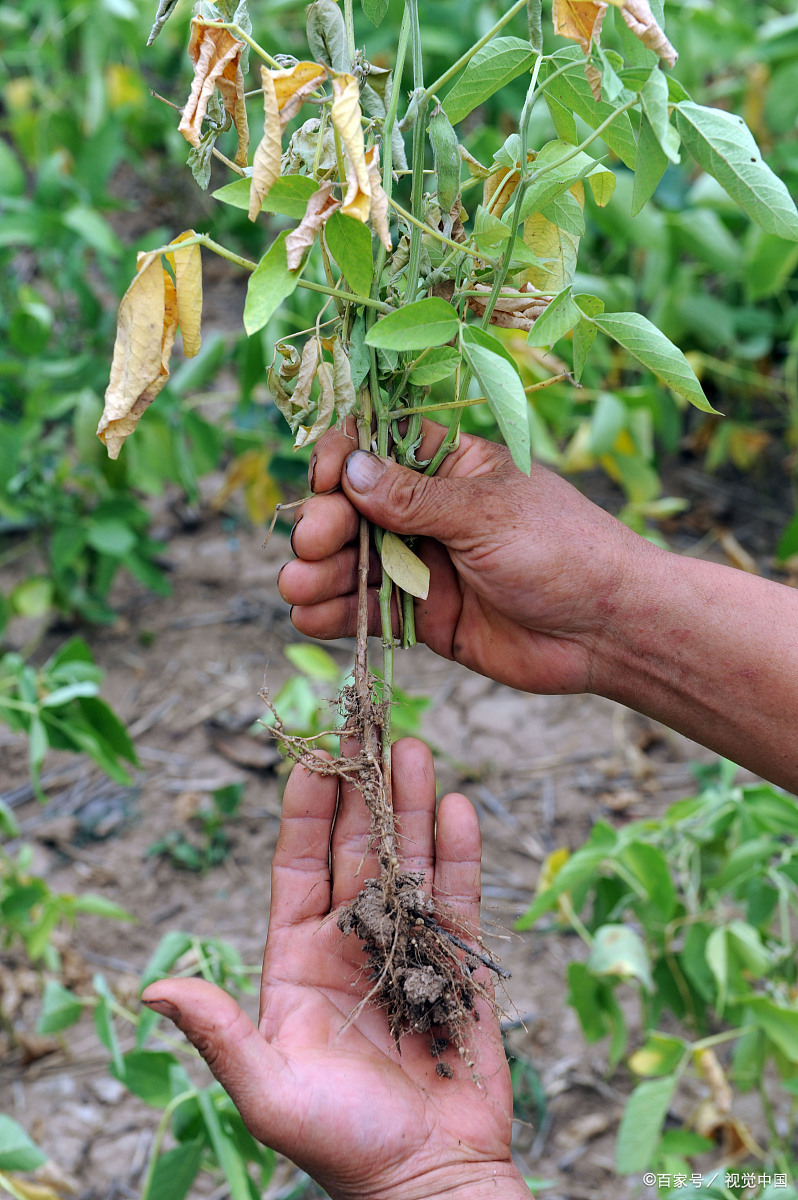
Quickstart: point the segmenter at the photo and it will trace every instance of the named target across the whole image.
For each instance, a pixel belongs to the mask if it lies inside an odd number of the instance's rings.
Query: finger
[[[294,606],[289,616],[297,631],[308,637],[324,640],[356,636],[358,595],[352,594],[309,606]],[[372,588],[368,593],[368,636],[380,636],[382,631],[378,591]],[[392,622],[394,635],[398,635],[399,625],[395,602],[392,602]]]
[[[444,910],[452,912],[476,934],[479,928],[480,904],[481,837],[477,815],[469,800],[461,794],[453,793],[447,795],[441,800],[438,811],[435,839],[435,876],[433,894]]]
[[[435,777],[432,753],[424,743],[414,738],[403,738],[392,747],[392,782],[393,804],[397,822],[402,870],[425,873],[425,889],[431,891],[434,860],[435,794]]]
[[[330,495],[313,497],[303,505],[291,535],[291,547],[297,557],[310,561],[323,560],[336,553],[356,538],[359,526],[359,516],[349,500],[340,491]]]
[[[338,779],[334,776],[322,776],[299,764],[292,770],[284,793],[280,831],[272,865],[272,884],[270,918],[270,929],[326,916],[330,909],[329,846],[338,793]],[[330,755],[319,751],[319,756],[329,761]]]
[[[376,876],[378,869],[376,852],[367,850],[371,821],[371,817],[361,791],[352,783],[342,779],[340,789],[340,799],[331,841],[332,883],[332,907],[336,908],[353,900],[363,886],[365,879]],[[343,757],[354,758],[361,750],[360,744],[353,738],[341,738],[341,753]]]
[[[358,549],[349,545],[338,553],[318,562],[310,562],[299,559],[288,562],[280,571],[277,582],[281,596],[288,604],[311,605],[357,591]],[[381,569],[377,553],[373,550],[370,555],[368,583],[372,586],[380,585]]]
[[[147,986],[141,1000],[154,1010],[174,1021],[199,1052],[216,1078],[227,1091],[248,1127],[256,1138],[270,1145],[278,1143],[281,1104],[286,1105],[279,1086],[284,1067],[282,1056],[266,1041],[234,999],[219,987],[202,979],[165,979]]]

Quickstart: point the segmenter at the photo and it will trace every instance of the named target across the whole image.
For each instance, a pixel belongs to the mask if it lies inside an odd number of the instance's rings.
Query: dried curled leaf
[[[341,202],[334,198],[332,184],[324,182],[308,201],[306,211],[299,225],[288,236],[286,240],[287,263],[289,270],[295,270],[300,266],[306,253],[314,243],[321,228],[331,215],[341,207]]]
[[[168,259],[174,270],[177,295],[177,317],[182,337],[184,356],[193,358],[201,349],[201,321],[203,297],[201,252],[198,243],[170,253]],[[180,235],[172,244],[177,245],[189,238],[196,236],[194,230],[188,230]]]
[[[591,0],[553,0],[552,14],[555,34],[579,42],[583,50],[588,53],[592,42],[598,43],[604,17],[607,10],[607,4],[603,2],[595,3]]]
[[[176,6],[178,0],[159,0],[156,16],[146,44],[148,48],[155,40]]]
[[[253,167],[248,215],[250,221],[255,221],[260,213],[263,202],[275,181],[280,176],[282,151],[279,107],[277,95],[272,73],[266,67],[261,67],[264,104],[264,132],[254,154]]]
[[[653,15],[648,0],[608,0],[612,5],[621,9],[621,15],[628,28],[646,47],[652,50],[670,66],[674,66],[679,56]]]
[[[293,118],[305,101],[328,77],[327,69],[318,63],[306,61],[300,61],[290,68],[269,72],[274,83],[282,131]]]
[[[370,216],[373,228],[385,248],[390,252],[393,248],[388,227],[388,217],[389,207],[388,198],[382,186],[379,165],[379,148],[375,145],[366,152],[365,156],[371,192]]]
[[[249,138],[241,60],[246,47],[245,43],[237,40],[227,29],[194,17],[191,23],[191,35],[188,53],[195,67],[191,93],[184,109],[178,129],[194,148],[199,147],[201,139],[201,126],[211,98],[218,87],[226,111],[230,114],[238,135],[238,145],[235,160],[239,166],[246,166]]]
[[[328,363],[322,361],[319,353],[316,375],[320,388],[315,420],[310,428],[300,426],[296,433],[295,444],[295,449],[312,444],[326,431],[330,424],[335,410],[335,397],[332,371]]]
[[[357,405],[357,399],[352,380],[351,368],[349,358],[339,337],[335,337],[332,347],[333,363],[333,380],[335,407],[338,423],[342,425],[346,417],[354,413]]]
[[[120,305],[110,380],[105,396],[105,405],[96,434],[106,446],[110,458],[116,459],[125,440],[136,428],[142,414],[167,382],[169,375],[169,361],[177,327],[177,299],[174,283],[163,267],[158,254],[139,255],[139,269]]]
[[[529,331],[533,323],[545,310],[549,303],[549,298],[539,296],[526,283],[519,289],[505,287],[501,292],[491,315],[490,324],[506,328],[516,328]],[[484,315],[487,298],[492,290],[490,286],[477,282],[474,289],[485,294],[484,300],[477,296],[469,298],[468,305],[479,317]]]
[[[365,160],[365,147],[358,84],[353,75],[343,74],[333,80],[334,96],[331,113],[333,124],[339,135],[346,151],[348,188],[343,205],[342,212],[366,223],[370,211],[371,189],[368,167]]]

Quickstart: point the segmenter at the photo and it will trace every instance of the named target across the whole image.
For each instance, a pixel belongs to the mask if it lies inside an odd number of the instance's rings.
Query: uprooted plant
[[[405,0],[393,71],[374,66],[357,43],[352,0],[314,0],[306,10],[309,61],[269,52],[254,39],[245,0],[201,0],[194,9],[189,46],[195,77],[178,126],[191,145],[189,163],[200,186],[207,187],[213,155],[240,177],[213,193],[218,200],[245,209],[253,222],[265,211],[294,221],[254,264],[192,229],[141,257],[137,274],[122,302],[112,373],[99,433],[113,458],[166,381],[177,327],[189,356],[200,347],[202,245],[251,272],[244,314],[246,333],[256,335],[298,286],[319,294],[323,302],[312,328],[276,344],[267,389],[302,447],[311,444],[335,421],[355,420],[358,446],[431,475],[457,443],[462,412],[469,405],[487,403],[519,469],[531,470],[529,394],[567,377],[577,385],[597,333],[615,342],[685,401],[714,412],[684,355],[640,313],[606,313],[599,297],[573,293],[588,187],[597,206],[611,201],[617,177],[605,160],[614,156],[634,172],[633,213],[639,212],[682,145],[766,231],[798,240],[798,214],[783,184],[769,171],[742,119],[697,105],[659,66],[677,58],[646,0],[554,0],[554,32],[579,44],[543,53],[539,0],[519,0],[437,80],[426,83],[418,0]],[[467,930],[457,930],[423,890],[420,876],[405,872],[391,798],[391,698],[394,646],[414,644],[414,598],[427,598],[429,572],[408,543],[360,521],[357,649],[354,677],[341,696],[347,731],[360,742],[358,755],[330,762],[313,752],[313,740],[292,738],[274,723],[288,750],[315,769],[354,781],[369,809],[379,873],[340,916],[340,928],[363,941],[372,985],[368,997],[385,1009],[392,1034],[430,1030],[464,1047],[476,996],[485,990],[472,976],[480,965],[502,973]],[[517,89],[521,76],[529,80],[517,127],[487,166],[461,145],[455,126],[502,88]],[[369,558],[373,544],[383,566],[379,600],[382,634],[382,682],[377,696],[367,654]],[[526,387],[500,331],[525,332],[537,377]],[[430,460],[418,461],[424,415],[445,411],[449,428]],[[530,145],[531,114],[542,99],[558,136],[538,147]],[[263,104],[263,133],[249,165],[248,95]],[[601,25],[613,6],[624,56],[600,46]],[[366,17],[379,25],[389,0],[362,0]],[[244,92],[250,53],[261,59],[255,92]],[[568,364],[542,352],[567,336]],[[162,0],[151,37],[156,36],[176,0]],[[526,15],[525,37],[501,33]],[[232,135],[231,159],[216,146],[228,129]],[[413,89],[403,92],[406,65]]]

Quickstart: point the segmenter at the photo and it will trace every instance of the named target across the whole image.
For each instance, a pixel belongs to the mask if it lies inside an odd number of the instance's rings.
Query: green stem
[[[143,1185],[141,1195],[142,1200],[147,1200],[150,1188],[153,1180],[162,1143],[170,1121],[173,1114],[180,1105],[197,1096],[197,1089],[193,1088],[174,1096],[167,1105],[160,1120],[154,1137],[146,1176]]]
[[[347,39],[347,51],[349,62],[349,70],[351,71],[352,64],[354,60],[356,49],[354,28],[353,7],[352,0],[344,0],[344,17]]]
[[[418,105],[415,123],[413,127],[412,158],[411,208],[414,221],[411,227],[410,247],[405,296],[408,303],[415,301],[420,276],[422,245],[422,231],[427,228],[421,220],[423,209],[423,183],[426,136],[426,117],[428,102],[423,96]],[[423,69],[417,0],[406,0],[406,7],[410,15],[414,94],[423,89]]]
[[[481,48],[485,45],[518,13],[526,7],[527,0],[517,0],[511,7],[488,32],[466,51],[461,57],[427,88],[421,101],[421,105],[426,106],[432,96],[461,70]]]
[[[207,23],[227,29],[236,36],[239,40],[243,41],[260,57],[273,69],[279,70],[283,69],[280,63],[270,55],[247,33],[237,24],[230,22],[209,22]]]
[[[399,420],[416,414],[425,415],[431,412],[442,411],[449,411],[453,409],[463,409],[487,402],[487,398],[483,396],[473,398],[456,400],[400,409],[394,409],[387,414],[390,421]],[[523,392],[530,394],[546,388],[569,378],[568,372],[563,372],[539,382],[525,387]]]

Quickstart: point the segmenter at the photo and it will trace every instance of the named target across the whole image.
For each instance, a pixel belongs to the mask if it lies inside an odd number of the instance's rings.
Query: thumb
[[[142,994],[142,1002],[149,1008],[173,1021],[199,1052],[216,1078],[227,1091],[254,1137],[270,1145],[271,1125],[268,1097],[277,1100],[276,1073],[282,1065],[281,1058],[262,1036],[249,1017],[230,995],[215,985],[200,979],[168,979],[149,985]]]
[[[402,534],[423,534],[447,544],[455,542],[469,527],[469,516],[462,492],[465,481],[429,476],[359,449],[348,456],[342,478],[343,490],[361,514],[380,527]]]

